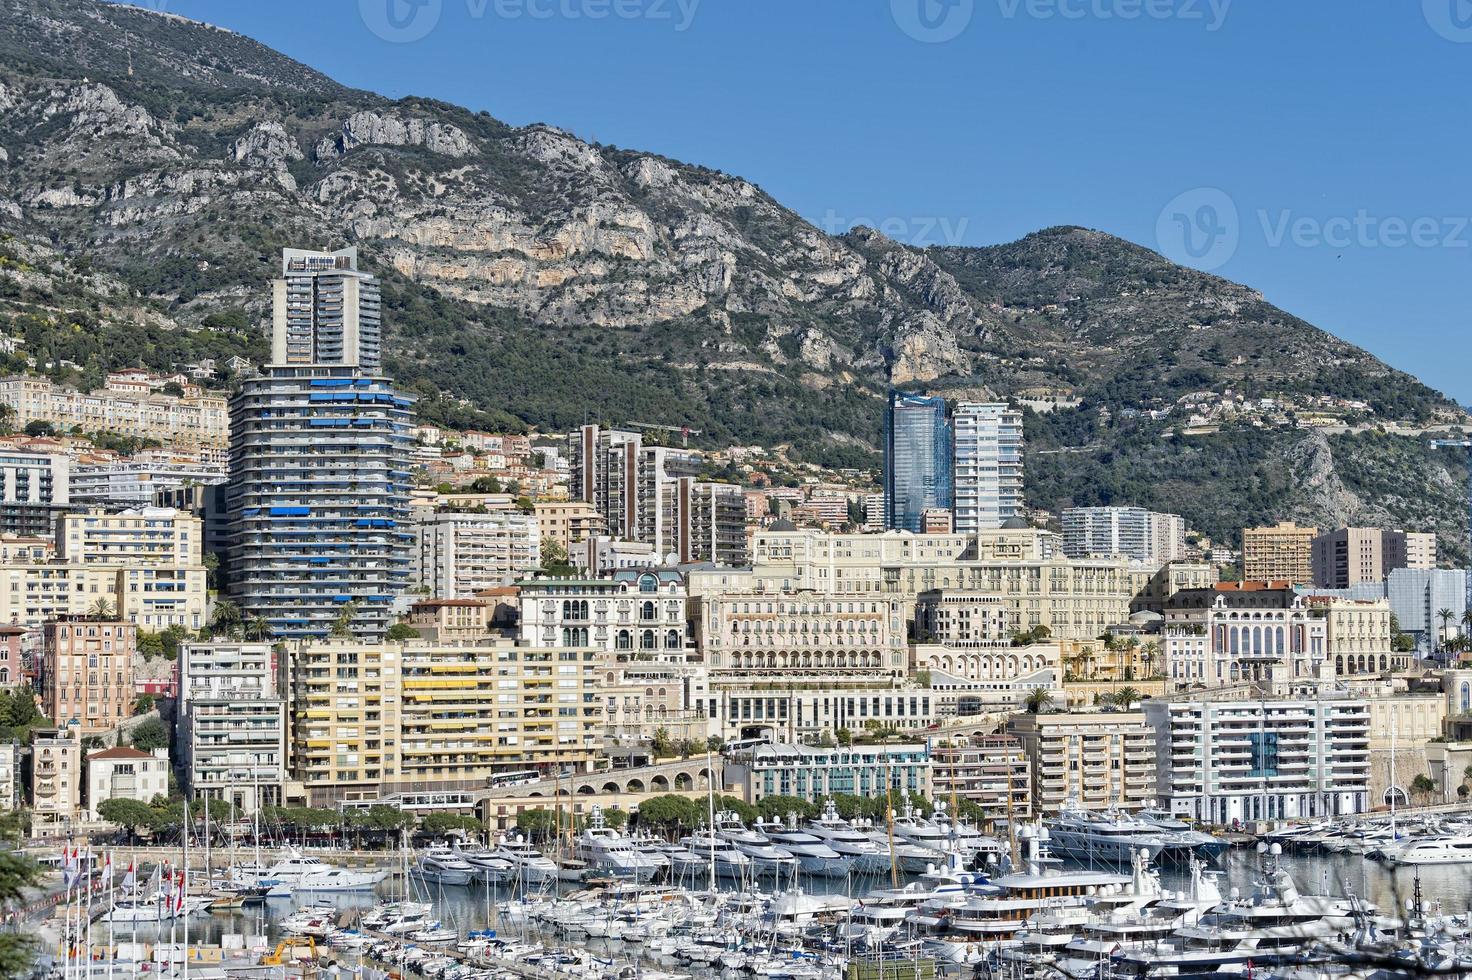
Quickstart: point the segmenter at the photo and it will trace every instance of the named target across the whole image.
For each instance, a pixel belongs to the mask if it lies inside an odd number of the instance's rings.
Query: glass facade
[[[944,398],[891,391],[886,412],[885,477],[885,528],[921,532],[924,511],[933,508],[951,509],[953,501],[951,437],[946,415],[946,404]]]

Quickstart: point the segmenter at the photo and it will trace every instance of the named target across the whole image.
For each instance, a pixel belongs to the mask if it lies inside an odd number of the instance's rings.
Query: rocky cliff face
[[[1052,229],[994,248],[917,250],[864,228],[836,238],[817,230],[744,178],[647,154],[589,143],[552,126],[509,127],[485,115],[421,99],[390,100],[344,87],[243,37],[178,18],[84,0],[0,0],[0,229],[104,268],[189,332],[222,310],[239,310],[259,329],[275,257],[282,245],[355,245],[385,280],[392,371],[426,395],[425,410],[447,417],[559,428],[587,417],[691,423],[712,439],[794,443],[811,456],[860,461],[877,440],[883,389],[894,383],[996,396],[1061,398],[1068,409],[1035,425],[1037,447],[1117,439],[1098,419],[1134,409],[1165,409],[1187,394],[1309,395],[1326,390],[1372,404],[1380,418],[1452,416],[1450,404],[1367,354],[1267,304],[1251,289],[1172,265],[1154,253],[1084,228]],[[1038,504],[1055,505],[1078,496],[1067,486],[1035,491]]]

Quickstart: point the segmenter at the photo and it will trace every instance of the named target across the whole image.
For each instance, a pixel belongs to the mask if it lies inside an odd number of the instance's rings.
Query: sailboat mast
[[[897,861],[894,844],[894,811],[892,803],[892,793],[893,783],[891,763],[886,762],[886,811],[888,842],[891,861],[891,881],[892,887],[898,887],[898,878]]]
[[[708,845],[710,888],[713,894],[716,890],[715,819],[714,802],[714,773],[710,751],[708,745],[706,753],[707,759],[708,813]]]

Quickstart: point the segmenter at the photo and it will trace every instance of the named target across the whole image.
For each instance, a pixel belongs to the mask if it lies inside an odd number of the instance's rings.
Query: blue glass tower
[[[954,495],[951,442],[945,400],[941,397],[890,391],[885,421],[885,528],[918,532],[922,530],[924,511],[931,508],[951,509]]]

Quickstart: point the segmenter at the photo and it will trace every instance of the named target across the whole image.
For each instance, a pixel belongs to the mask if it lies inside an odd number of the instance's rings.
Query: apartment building
[[[1006,732],[1020,741],[1027,759],[1032,781],[1032,798],[1037,814],[1055,814],[1070,800],[1090,809],[1135,808],[1153,800],[1156,789],[1156,752],[1152,731],[1142,711],[1019,714],[1011,717]]]
[[[603,740],[602,698],[598,690],[600,653],[593,649],[525,646],[498,637],[476,640],[367,643],[339,638],[297,644],[292,667],[292,735],[295,775],[304,783],[311,805],[331,805],[339,800],[369,800],[396,793],[480,789],[494,773],[535,768],[547,772],[590,769]]]
[[[43,650],[39,679],[43,713],[59,725],[71,726],[81,736],[106,733],[132,714],[135,693],[132,661],[136,648],[136,626],[130,622],[82,617],[65,617],[45,624],[42,633]]]
[[[604,533],[605,523],[601,515],[591,504],[581,500],[569,501],[538,501],[533,504],[533,514],[537,522],[542,540],[556,543],[567,554],[571,555],[577,545],[586,540]]]
[[[955,406],[952,417],[953,479],[953,529],[956,533],[973,534],[983,529],[1000,528],[1010,519],[1021,516],[1023,500],[1023,426],[1021,412],[1005,404],[961,402]]]
[[[545,577],[521,581],[519,636],[523,643],[540,646],[590,647],[604,650],[679,651],[686,647],[686,582],[684,576],[671,568],[615,571],[609,578],[591,579]]]
[[[740,487],[698,480],[702,457],[692,450],[645,444],[641,434],[586,425],[569,435],[571,496],[590,505],[602,520],[604,532],[612,538],[651,545],[659,556],[672,556],[671,562],[707,561],[722,565],[738,566],[746,562],[746,499]]]
[[[752,804],[767,796],[791,796],[818,803],[840,794],[877,798],[892,797],[897,807],[911,794],[931,796],[931,761],[925,743],[858,745],[850,747],[819,747],[796,743],[763,744],[736,754],[725,764],[725,778],[737,787],[743,799]]]
[[[174,509],[148,507],[143,509],[111,513],[99,510],[64,515],[58,522],[56,556],[61,561],[79,564],[172,567],[203,566],[203,526],[200,519]]]
[[[1179,515],[1153,512],[1142,508],[1109,506],[1068,508],[1062,511],[1063,552],[1071,558],[1104,557],[1121,555],[1144,564],[1157,566],[1186,559],[1185,522]]]
[[[1167,677],[1175,688],[1195,686],[1218,687],[1269,679],[1275,666],[1283,664],[1291,678],[1313,678],[1328,656],[1327,623],[1288,582],[1222,583],[1206,588],[1181,590],[1167,602],[1161,643]]]
[[[1174,814],[1218,825],[1267,820],[1306,819],[1361,813],[1369,807],[1371,707],[1362,699],[1326,692],[1313,698],[1256,700],[1176,698],[1146,701],[1143,708],[1152,728],[1159,761],[1156,795]]]
[[[228,418],[226,398],[189,389],[183,397],[160,393],[127,393],[106,388],[87,393],[53,383],[46,378],[22,375],[0,378],[0,402],[13,407],[12,424],[21,428],[34,421],[44,421],[63,431],[108,432],[137,438],[155,440],[171,447],[190,449],[226,447],[228,439]]]
[[[98,507],[142,509],[161,503],[161,495],[190,486],[211,486],[225,482],[226,474],[223,466],[190,458],[143,458],[136,457],[100,463],[78,463],[71,468],[71,498],[74,503]]]
[[[54,533],[54,521],[70,505],[72,462],[67,455],[3,450],[0,454],[0,534],[23,536],[48,536]]]
[[[31,771],[30,780],[32,832],[36,837],[68,833],[79,816],[85,776],[82,764],[81,735],[73,726],[53,730],[34,730],[31,744]]]
[[[941,397],[890,391],[885,418],[885,455],[884,460],[885,528],[919,533],[922,529],[922,514],[929,508],[951,509],[954,498],[952,444],[945,400]]]
[[[195,798],[222,799],[247,812],[282,803],[287,775],[287,729],[286,700],[278,687],[277,655],[269,643],[200,642],[181,644],[179,660],[179,689],[175,720],[176,742],[180,749],[182,780]]]
[[[1311,609],[1324,620],[1326,629],[1326,652],[1338,676],[1364,675],[1407,670],[1411,662],[1411,654],[1392,650],[1391,609],[1387,599],[1356,600],[1332,596],[1311,596],[1307,599]]]
[[[13,742],[8,744],[0,744],[0,812],[14,810],[19,804],[18,792],[20,788],[20,769],[19,765],[20,747]]]
[[[1306,584],[1313,581],[1313,542],[1320,532],[1314,527],[1302,527],[1292,522],[1280,522],[1275,525],[1243,529],[1243,579],[1250,581],[1284,581],[1295,584]]]
[[[1316,588],[1348,589],[1385,580],[1392,571],[1403,568],[1426,570],[1436,568],[1436,543],[1434,534],[1370,528],[1345,527],[1323,533],[1314,538],[1312,549],[1313,583]]]
[[[953,797],[968,800],[980,806],[989,822],[1029,820],[1032,815],[1031,799],[1032,777],[1027,754],[1021,740],[1008,734],[986,735],[969,741],[935,744],[930,749],[932,785],[935,799],[940,803]]]
[[[513,510],[479,513],[449,510],[426,512],[421,508],[412,517],[413,542],[411,584],[427,591],[428,596],[443,599],[469,598],[482,591],[507,585],[541,568],[541,537],[538,521],[534,516]]]
[[[692,662],[685,652],[648,654],[635,651],[605,652],[600,659],[599,692],[603,699],[605,732],[610,742],[638,744],[649,741],[661,728],[674,741],[704,739],[714,733],[707,711],[709,703],[708,675],[704,663]]]
[[[108,799],[127,799],[147,803],[158,797],[168,798],[169,792],[169,767],[168,750],[163,748],[148,752],[125,746],[120,746],[92,752],[86,756],[87,804],[89,819],[102,820],[98,807]]]
[[[379,284],[375,276],[358,270],[356,247],[333,252],[283,248],[280,278],[272,281],[273,332],[272,365],[341,365],[355,367],[369,374],[379,371],[382,354],[381,308]]]
[[[327,635],[348,607],[352,632],[367,638],[380,637],[390,624],[392,605],[408,584],[413,536],[409,524],[411,398],[401,395],[387,378],[362,376],[354,366],[269,367],[265,374],[246,379],[231,402],[230,478],[225,493],[228,546],[228,591],[246,616],[266,618],[276,636],[288,639]]]

